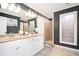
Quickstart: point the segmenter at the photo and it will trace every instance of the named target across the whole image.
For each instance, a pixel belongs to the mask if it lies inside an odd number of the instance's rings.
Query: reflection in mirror
[[[23,23],[24,27],[24,33],[27,34],[28,30],[28,23],[26,22],[27,23]]]
[[[19,33],[21,33],[22,35],[23,31],[23,22],[20,22],[20,29]]]
[[[1,9],[5,12],[6,11],[10,14],[14,15],[15,17],[15,15],[19,17],[20,19],[21,20],[19,21],[18,22],[19,23],[19,22],[21,23],[20,24],[17,24],[17,21],[16,19],[14,22],[14,19],[10,20],[8,20],[9,24],[8,22],[8,26],[11,26],[11,28],[13,24],[14,25],[18,26],[17,28],[17,32],[18,34],[18,32],[24,34],[22,33],[26,33],[26,34],[30,32],[36,32],[38,30],[35,30],[37,25],[36,22],[37,13],[35,11],[28,7],[23,5],[24,4],[18,3],[7,3],[9,4],[3,3],[5,4],[0,4],[1,5]],[[5,32],[6,34],[6,31],[10,31],[10,30],[7,29]],[[11,31],[14,31],[16,30],[11,29]],[[14,33],[16,32],[12,32],[10,33]],[[22,21],[24,22],[21,22],[20,21]],[[12,22],[14,23],[9,23]],[[18,28],[19,27],[20,26],[20,28]],[[16,28],[15,27],[15,29],[16,29]]]
[[[28,24],[29,32],[37,32],[35,30],[37,26],[36,22],[36,18],[34,18],[29,20],[28,19]]]
[[[34,32],[35,26],[34,21],[30,21],[29,24],[29,32]]]
[[[20,29],[19,33],[24,34],[22,33],[27,34],[28,30],[28,23],[26,22],[20,22]]]

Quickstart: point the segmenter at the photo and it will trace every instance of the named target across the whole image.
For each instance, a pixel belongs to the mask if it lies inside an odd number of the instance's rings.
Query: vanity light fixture
[[[28,16],[31,17],[32,15],[31,16],[32,11],[30,9],[28,12]]]
[[[7,3],[1,3],[1,8],[7,8],[9,4]]]
[[[15,5],[16,4],[11,4],[8,9],[11,11],[12,11],[16,8]]]
[[[26,12],[25,15],[27,18],[29,14],[29,12]]]
[[[31,18],[35,18],[36,17],[36,13],[34,11],[30,10],[28,10],[25,14],[26,17]]]
[[[31,15],[31,17],[34,18],[34,12],[32,10]]]
[[[37,16],[35,12],[34,15],[35,18]]]
[[[31,10],[27,11],[29,12],[26,12],[25,16],[30,17],[31,17]]]
[[[21,9],[19,5],[18,6],[15,10],[16,13],[18,13]]]
[[[32,11],[31,15],[32,13],[32,18],[35,18],[36,16],[36,12]]]

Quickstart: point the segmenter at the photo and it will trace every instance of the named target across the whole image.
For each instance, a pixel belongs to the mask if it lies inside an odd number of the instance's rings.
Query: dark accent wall
[[[79,33],[79,5],[77,6],[66,9],[60,11],[54,12],[54,44],[65,46],[73,48],[75,48],[79,49],[79,35],[78,37]],[[64,13],[73,12],[73,11],[77,11],[77,46],[70,45],[61,43],[59,42],[60,38],[60,31],[59,33],[60,30],[60,26],[59,28],[60,21],[59,23],[60,19],[59,21],[59,15]]]
[[[7,34],[12,33],[18,33],[20,28],[20,17],[8,14],[1,12],[0,11],[0,16],[9,18],[16,19],[17,20],[17,24],[19,25],[15,26],[7,26]]]

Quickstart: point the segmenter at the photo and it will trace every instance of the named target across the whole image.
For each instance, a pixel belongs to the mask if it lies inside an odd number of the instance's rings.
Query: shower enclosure
[[[75,11],[71,12],[62,14],[60,14],[60,43],[68,44],[72,45],[77,46],[77,11]]]

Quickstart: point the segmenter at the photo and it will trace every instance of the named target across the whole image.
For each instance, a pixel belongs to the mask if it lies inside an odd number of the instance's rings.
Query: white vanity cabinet
[[[10,55],[16,55],[17,51],[16,53],[16,42],[14,45],[14,42],[7,42],[5,43],[0,43],[0,55],[4,56],[7,55],[5,56]]]
[[[33,43],[32,38],[25,38],[27,39],[23,39],[23,41],[19,43],[24,43],[19,45],[21,46],[18,48],[17,46],[18,49],[17,50],[21,56],[26,56],[24,55],[28,56],[32,55],[31,56],[35,53],[32,53],[32,48],[33,50],[32,46],[33,48]],[[18,54],[17,53],[17,55],[18,55]]]
[[[32,52],[36,54],[38,52],[43,48],[44,48],[44,37],[42,36],[36,36],[38,37],[34,37],[32,38],[33,44],[33,51]]]
[[[15,55],[16,56],[30,56],[34,55],[42,49],[44,48],[44,39],[42,35],[38,35],[38,36],[31,37],[19,40],[12,41],[8,42],[0,43],[0,55],[7,56],[11,56],[9,55],[13,56]]]

